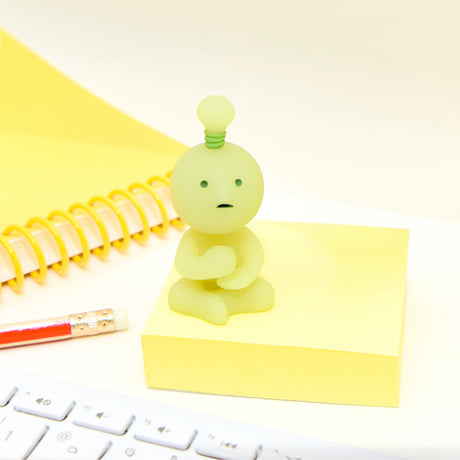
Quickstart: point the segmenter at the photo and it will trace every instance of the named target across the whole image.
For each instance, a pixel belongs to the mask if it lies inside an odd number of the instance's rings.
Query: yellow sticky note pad
[[[167,298],[169,287],[180,277],[173,268],[142,334],[146,382],[150,387],[229,395],[363,405],[398,406],[405,303],[407,254],[409,235],[408,230],[336,225],[277,222],[253,222],[250,226],[262,242],[265,252],[265,264],[261,275],[275,286],[275,307],[268,312],[234,315],[225,326],[216,326],[199,319],[173,312],[168,307]]]

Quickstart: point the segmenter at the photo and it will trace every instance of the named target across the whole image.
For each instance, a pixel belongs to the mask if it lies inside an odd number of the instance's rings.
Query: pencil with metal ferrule
[[[43,319],[0,325],[0,348],[4,348],[82,337],[101,334],[123,330],[128,328],[128,323],[126,310],[122,309],[114,309],[109,308],[47,319]]]

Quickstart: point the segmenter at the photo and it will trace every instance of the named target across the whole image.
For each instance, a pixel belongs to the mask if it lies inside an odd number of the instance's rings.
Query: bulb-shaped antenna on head
[[[230,100],[222,96],[215,95],[207,97],[201,101],[197,109],[197,114],[199,119],[205,128],[205,143],[208,148],[215,149],[222,147],[225,142],[226,129],[233,119],[235,115],[235,110],[233,105]]]

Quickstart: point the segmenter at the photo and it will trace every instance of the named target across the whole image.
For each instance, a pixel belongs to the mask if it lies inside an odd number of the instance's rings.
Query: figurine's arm
[[[228,246],[218,245],[214,246],[209,249],[202,255],[199,254],[198,248],[193,234],[193,230],[189,229],[183,236],[176,253],[175,264],[176,268],[182,276],[189,279],[198,280],[214,279],[228,275],[234,271],[236,266],[236,256],[232,248]]]
[[[262,245],[255,235],[248,228],[244,228],[241,234],[240,246],[241,256],[241,265],[237,267],[234,272],[226,276],[217,279],[217,284],[222,288],[231,290],[242,289],[253,283],[258,276],[263,265],[264,255]]]

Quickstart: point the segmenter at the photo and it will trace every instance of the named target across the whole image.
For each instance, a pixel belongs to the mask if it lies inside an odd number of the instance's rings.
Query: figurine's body
[[[177,250],[175,264],[182,277],[169,291],[169,306],[176,311],[201,318],[216,324],[226,324],[228,316],[236,313],[265,311],[273,307],[274,293],[271,284],[258,276],[263,264],[263,249],[257,237],[245,226],[257,213],[263,197],[263,178],[257,163],[245,150],[234,144],[224,142],[225,128],[233,118],[233,107],[227,99],[213,95],[203,101],[198,109],[199,117],[206,126],[207,142],[191,149],[178,161],[171,178],[171,190],[173,202],[179,214],[191,228],[184,235]],[[214,131],[209,131],[209,126],[217,118]]]
[[[181,242],[176,255],[176,269],[185,277],[175,284],[170,292],[169,300],[171,306],[174,310],[200,317],[216,324],[226,324],[229,315],[237,313],[264,311],[270,308],[273,303],[273,290],[270,284],[258,276],[263,264],[263,252],[261,244],[249,228],[245,227],[233,233],[222,235],[210,235],[201,233],[191,229],[187,231]]]

